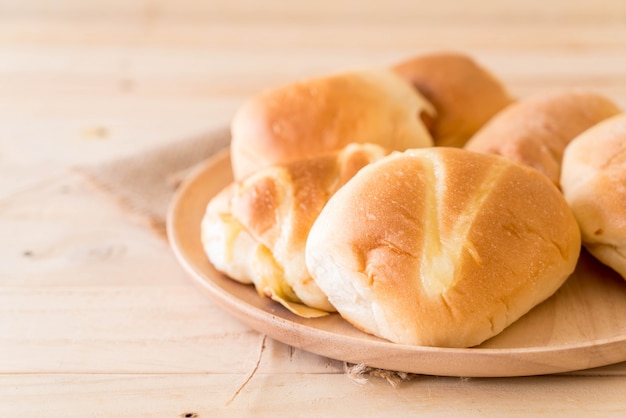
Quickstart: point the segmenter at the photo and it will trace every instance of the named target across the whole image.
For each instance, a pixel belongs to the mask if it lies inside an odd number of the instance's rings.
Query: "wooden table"
[[[444,0],[435,2],[377,1],[253,2],[127,0],[86,2],[26,0],[0,3],[0,416],[206,417],[211,416],[365,416],[387,414],[430,416],[492,416],[511,415],[623,416],[626,412],[626,363],[585,371],[539,377],[499,378],[467,378],[419,376],[396,387],[374,377],[361,386],[345,376],[341,362],[310,354],[264,337],[233,319],[197,289],[175,259],[167,243],[101,193],[73,169],[120,158],[226,125],[244,99],[262,88],[307,76],[349,68],[387,65],[424,51],[455,50],[467,52],[493,71],[520,97],[546,88],[587,87],[606,94],[626,109],[626,4],[621,0],[529,0],[514,2]]]

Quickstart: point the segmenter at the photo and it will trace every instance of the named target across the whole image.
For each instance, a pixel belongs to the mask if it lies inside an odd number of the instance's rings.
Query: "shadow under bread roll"
[[[338,150],[350,143],[374,143],[390,150],[401,150],[432,146],[432,139],[423,121],[425,113],[434,118],[435,109],[427,100],[402,78],[390,70],[382,69],[349,72],[302,80],[264,91],[251,98],[238,109],[231,123],[231,156],[234,178],[239,179],[263,167],[275,164],[281,164]]]
[[[364,166],[383,157],[388,151],[375,144],[350,144],[341,150],[291,163],[266,167],[241,180],[231,183],[209,202],[201,227],[203,246],[209,259],[217,270],[240,282],[254,284],[259,294],[272,298],[300,316],[309,317],[324,315],[334,310],[326,296],[317,286],[310,276],[304,262],[304,247],[311,225],[331,195]]]
[[[561,175],[561,184],[563,193],[571,208],[581,229],[583,246],[600,261],[613,269],[626,279],[626,113],[622,113],[597,124],[574,139],[565,150]]]
[[[593,92],[577,90],[543,92],[515,102],[497,114],[464,145],[467,150],[500,155],[511,160],[534,168],[548,177],[554,184],[559,185],[563,153],[568,143],[585,130],[604,120],[621,112],[618,106],[608,98]]]
[[[572,213],[559,190],[544,176],[534,170],[497,156],[475,153],[456,148],[433,147],[392,154],[364,168],[331,197],[312,227],[306,246],[306,265],[313,278],[343,318],[359,329],[397,343],[428,346],[467,347],[476,345],[497,334],[556,291],[574,270],[580,253],[580,232]]]

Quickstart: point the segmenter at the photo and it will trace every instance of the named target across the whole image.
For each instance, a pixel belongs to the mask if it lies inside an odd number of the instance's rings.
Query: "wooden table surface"
[[[236,321],[199,292],[173,256],[168,244],[76,173],[74,167],[114,160],[226,125],[243,100],[260,89],[303,77],[349,68],[387,65],[425,51],[456,50],[470,54],[499,76],[518,97],[548,88],[587,87],[606,94],[626,109],[626,3],[622,0],[526,0],[517,2],[442,0],[431,2],[402,1],[317,0],[313,2],[253,1],[65,0],[28,0],[0,1],[0,417],[69,417],[348,416],[395,414],[402,416],[530,416],[624,416],[626,412],[626,363],[558,375],[514,378],[467,378],[419,376],[394,388],[378,377],[359,385],[345,375],[342,363],[295,349],[267,338]]]

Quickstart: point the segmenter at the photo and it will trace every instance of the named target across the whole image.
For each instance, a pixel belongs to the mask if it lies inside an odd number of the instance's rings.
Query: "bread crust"
[[[611,100],[597,93],[583,90],[561,90],[542,92],[516,102],[507,107],[496,115],[468,141],[464,148],[477,152],[497,154],[516,162],[532,167],[545,175],[558,186],[560,182],[561,164],[565,147],[579,134],[598,123],[621,112],[618,106]]]
[[[561,175],[562,190],[581,228],[583,245],[599,260],[613,269],[626,279],[626,113],[621,113],[602,122],[579,135],[566,148],[563,159],[563,169]]]
[[[393,154],[363,169],[330,199],[311,229],[306,248],[306,264],[318,285],[343,317],[362,330],[398,343],[430,346],[467,347],[476,345],[497,334],[533,307],[553,294],[573,271],[580,251],[580,234],[574,218],[561,193],[542,174],[499,157],[452,148],[436,147]]]
[[[263,168],[247,177],[228,186],[209,203],[202,224],[202,237],[205,250],[216,269],[243,283],[253,283],[259,292],[280,302],[299,315],[303,311],[299,304],[327,312],[335,310],[325,295],[317,286],[306,269],[304,258],[305,243],[311,226],[331,195],[363,167],[387,154],[387,150],[375,144],[350,144],[342,150],[286,164],[278,164]]]
[[[434,117],[434,107],[398,75],[387,69],[349,72],[304,80],[267,90],[253,97],[238,110],[231,123],[232,138],[231,149],[232,165],[235,178],[240,179],[262,167],[274,164],[281,164],[341,149],[350,143],[374,143],[391,150],[402,150],[433,145],[432,139],[420,116],[427,113]]]
[[[430,126],[435,145],[462,147],[476,131],[480,128],[494,115],[514,100],[503,84],[491,72],[467,55],[455,52],[438,52],[418,56],[401,62],[393,66],[393,70],[409,82],[434,105],[437,113]]]

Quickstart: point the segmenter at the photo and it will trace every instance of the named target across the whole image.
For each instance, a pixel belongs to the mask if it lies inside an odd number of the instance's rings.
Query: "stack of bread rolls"
[[[611,167],[586,151],[598,137],[604,137],[615,154],[626,153],[626,120],[612,100],[588,91],[547,92],[528,98],[514,98],[494,75],[465,54],[433,52],[385,68],[347,72],[295,82],[261,92],[240,107],[232,122],[231,162],[234,181],[210,201],[200,229],[206,254],[216,269],[235,280],[254,285],[260,296],[273,299],[295,314],[309,318],[336,312],[357,328],[395,343],[447,347],[472,347],[496,335],[556,291],[574,271],[583,244],[606,263],[626,275],[626,218],[624,178],[626,158],[613,158]],[[607,204],[592,206],[596,193],[611,194]]]

